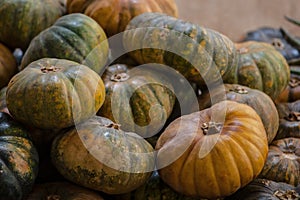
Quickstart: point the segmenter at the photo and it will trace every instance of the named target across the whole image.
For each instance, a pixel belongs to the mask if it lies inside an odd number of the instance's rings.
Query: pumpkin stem
[[[276,190],[273,195],[277,197],[278,199],[283,200],[295,199],[299,199],[300,197],[300,195],[294,190],[290,190],[284,191],[280,190]]]
[[[229,90],[237,93],[240,94],[247,94],[248,92],[249,91],[244,88],[240,86],[238,86],[233,89],[231,89]]]
[[[285,119],[292,122],[296,121],[300,121],[300,112],[298,112],[292,111],[294,112],[290,112],[288,116],[284,117],[284,119]]]
[[[60,70],[60,68],[53,66],[45,66],[47,67],[42,67],[41,70],[43,73],[55,72]]]
[[[275,48],[280,50],[284,49],[284,44],[280,39],[276,38],[274,38],[271,43]]]
[[[238,53],[243,54],[247,53],[248,52],[248,48],[244,47],[243,47],[239,49],[237,49]]]
[[[122,126],[120,124],[112,123],[107,125],[106,126],[106,127],[116,129],[116,130],[120,130],[120,126]]]
[[[221,124],[223,123],[209,122],[207,123],[203,123],[201,127],[201,128],[203,131],[204,135],[210,135],[220,133],[221,130],[223,125]]]
[[[110,79],[113,81],[117,82],[121,82],[125,81],[129,79],[129,75],[127,73],[121,72],[123,73],[113,74]]]
[[[49,195],[48,197],[47,195],[47,200],[61,200],[61,196],[57,195]]]
[[[300,85],[300,83],[299,79],[295,78],[291,78],[289,82],[289,86],[292,88],[294,88]]]

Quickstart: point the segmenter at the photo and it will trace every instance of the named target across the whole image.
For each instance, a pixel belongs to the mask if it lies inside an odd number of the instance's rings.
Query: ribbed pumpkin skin
[[[62,59],[44,58],[33,62],[20,72],[14,76],[8,84],[6,96],[6,101],[8,109],[14,118],[27,125],[43,129],[56,129],[65,128],[73,125],[94,115],[104,102],[105,94],[105,89],[101,77],[88,67],[72,61]]]
[[[13,75],[17,73],[17,64],[15,59],[12,53],[7,47],[0,43],[0,89],[7,85],[10,79]]]
[[[284,182],[296,186],[300,183],[300,138],[293,138],[289,137],[291,138],[286,138],[273,141],[269,148],[268,158],[267,159],[263,169],[259,177],[264,178],[278,182]]]
[[[111,120],[97,116],[95,116],[63,134],[59,135],[54,141],[52,145],[51,157],[53,163],[60,173],[67,179],[82,186],[110,194],[120,194],[132,191],[146,182],[151,175],[155,165],[153,148],[146,140],[134,133],[126,132],[119,129],[117,124],[114,124]]]
[[[225,36],[213,30],[207,29],[192,23],[159,13],[144,13],[131,20],[126,29],[123,36],[123,43],[127,52],[132,51],[130,55],[140,64],[147,63],[159,63],[164,64],[177,70],[185,77],[189,80],[201,85],[220,81],[221,77],[231,82],[234,82],[238,61],[237,53],[233,42]]]
[[[157,165],[161,179],[175,190],[188,196],[211,199],[228,196],[249,183],[261,172],[268,153],[268,145],[265,130],[260,118],[254,110],[250,106],[232,101],[223,101],[212,106],[211,108],[180,117],[171,123],[165,130],[159,138],[156,145],[157,155]],[[211,126],[207,123],[214,119],[211,118],[213,112],[219,116],[225,111],[225,120],[222,128]],[[202,128],[207,125],[211,127],[207,130]],[[214,123],[221,123],[219,120]],[[215,132],[221,134],[214,134]]]
[[[247,200],[275,200],[292,199],[296,199],[300,198],[300,196],[299,192],[296,192],[295,187],[289,184],[288,184],[281,182],[275,182],[270,180],[264,179],[256,179],[250,183],[245,187],[241,189],[233,195],[228,197],[229,198],[225,198],[225,200],[242,200],[240,199]]]
[[[297,101],[288,103],[280,103],[276,104],[280,120],[279,121],[279,128],[275,139],[281,139],[285,138],[292,137],[300,138],[300,100]]]
[[[38,164],[39,160],[37,151],[32,143],[29,139],[26,130],[22,126],[15,121],[6,113],[0,112],[0,179],[0,200],[20,200],[25,195],[31,191],[33,185],[38,172]]]
[[[146,12],[156,12],[165,13],[172,16],[177,17],[178,13],[176,2],[175,0],[67,0],[67,12],[70,13],[77,13],[75,12],[83,13],[89,16],[97,21],[104,29],[107,35],[110,36],[124,31],[127,25],[132,18]]]
[[[77,13],[66,15],[58,19],[54,24],[37,35],[31,42],[23,57],[20,68],[23,69],[30,63],[41,58],[51,57],[54,58],[66,59],[81,63],[89,67],[98,73],[102,72],[104,70],[104,66],[107,60],[108,52],[108,43],[107,38],[102,28],[91,18],[83,14]]]
[[[27,48],[31,40],[40,32],[50,26],[60,17],[66,12],[65,4],[65,0],[0,0],[0,14],[1,18],[0,25],[0,30],[6,30],[4,31],[0,31],[0,41],[12,49],[16,48],[20,48],[24,50]]]
[[[151,74],[144,69],[142,74],[133,70],[136,68],[128,69],[126,65],[117,64],[108,67],[102,76],[106,90],[106,97],[103,105],[99,110],[98,115],[108,118],[121,125],[122,129],[123,130],[137,133],[144,137],[149,137],[154,135],[159,132],[172,112],[175,101],[175,96],[172,90],[172,86],[162,85],[156,79],[155,74]]]
[[[236,47],[240,55],[240,60],[238,65],[237,80],[235,83],[246,86],[251,88],[260,90],[264,92],[268,95],[274,100],[276,99],[287,86],[290,79],[290,70],[286,60],[273,46],[267,43],[251,41],[248,42],[236,43]],[[228,81],[224,79],[225,84]]]
[[[209,93],[199,97],[198,100],[200,105],[204,105],[208,106],[207,108],[211,106],[211,99],[216,103],[222,101],[225,97],[227,101],[228,100],[235,101],[239,103],[243,103],[253,108],[261,118],[265,128],[267,135],[269,145],[273,140],[277,133],[279,125],[279,117],[276,106],[270,97],[260,90],[252,89],[248,87],[236,84],[225,84],[221,87],[217,87],[212,89]]]
[[[27,200],[41,200],[45,199],[50,200],[104,200],[100,195],[94,191],[84,188],[68,182],[48,182],[50,183],[39,184],[35,185],[34,189],[26,199]]]

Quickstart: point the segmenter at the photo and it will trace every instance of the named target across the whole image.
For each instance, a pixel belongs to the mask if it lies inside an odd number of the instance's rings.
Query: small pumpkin
[[[15,58],[12,53],[7,47],[0,43],[0,89],[1,89],[7,85],[11,77],[16,74],[18,70],[17,68],[17,64]]]
[[[64,177],[70,181],[82,186],[103,192],[109,194],[120,194],[132,191],[145,183],[151,175],[155,164],[153,147],[143,138],[134,133],[122,131],[117,124],[106,118],[96,116],[78,124],[74,128],[67,131],[63,134],[58,135],[52,144],[51,152],[51,156],[53,164]]]
[[[65,14],[66,10],[65,0],[4,0],[0,0],[0,14],[1,18],[0,25],[0,30],[6,30],[4,31],[0,31],[0,41],[11,49],[20,48],[25,51],[31,40],[40,32],[53,24],[57,19]]]
[[[159,174],[163,181],[176,191],[182,194],[198,198],[216,199],[231,195],[240,188],[245,186],[258,176],[262,169],[266,160],[268,151],[268,145],[267,138],[263,124],[260,118],[253,108],[247,105],[227,100],[218,103],[207,109],[177,118],[164,131],[159,138],[156,145],[157,155],[157,167]]]
[[[268,157],[261,173],[260,173],[259,177],[271,180],[278,182],[284,182],[296,186],[300,184],[300,138],[295,138],[289,137],[291,138],[286,138],[273,141],[269,148]]]
[[[276,103],[289,102],[293,102],[299,100],[300,100],[300,76],[292,73],[291,74],[290,80],[287,86],[284,90],[278,97],[275,101]]]
[[[287,184],[283,182],[277,182],[266,179],[261,179],[257,178],[246,186],[227,198],[224,199],[227,200],[242,200],[240,199],[247,200],[289,200],[300,199],[300,191],[296,191],[295,187],[289,184]]]
[[[106,90],[106,97],[103,105],[99,110],[98,115],[108,118],[121,126],[124,131],[134,132],[146,138],[154,135],[159,132],[172,112],[175,101],[175,96],[172,90],[173,89],[171,85],[165,85],[161,84],[156,77],[157,74],[151,72],[151,70],[135,68],[128,69],[127,65],[117,64],[108,67],[102,77]]]
[[[238,65],[237,78],[235,83],[246,86],[251,88],[260,90],[264,92],[268,95],[274,100],[276,99],[287,86],[290,79],[290,70],[286,60],[273,46],[267,43],[254,41],[247,41],[249,42],[236,43],[236,47],[239,54],[240,60]],[[226,83],[228,82],[225,78],[224,81]]]
[[[187,79],[200,85],[207,85],[222,82],[222,78],[232,82],[234,81],[238,62],[238,56],[234,43],[227,37],[216,31],[202,27],[198,25],[160,13],[145,13],[133,18],[127,26],[123,36],[123,43],[126,50],[139,64],[150,63],[158,63],[163,64],[175,69]]]
[[[300,100],[294,102],[280,103],[276,104],[277,109],[279,114],[279,126],[277,134],[275,139],[281,139],[291,137],[295,137],[300,138]]]
[[[69,127],[94,115],[104,102],[105,94],[105,90],[103,82],[100,76],[88,67],[75,62],[63,59],[48,58],[44,58],[33,62],[12,78],[8,85],[6,95],[6,101],[8,109],[13,117],[17,120],[29,126],[44,129],[60,129]]]
[[[33,189],[33,191],[23,200],[40,200],[44,199],[51,200],[99,200],[104,200],[101,196],[101,195],[96,192],[76,185],[68,182],[64,182],[60,181],[62,182],[51,182],[40,184],[36,184]]]
[[[75,13],[60,17],[54,24],[37,35],[30,43],[29,47],[25,52],[19,69],[24,69],[27,65],[36,60],[47,57],[71,60],[86,65],[98,73],[103,72],[108,56],[108,43],[106,35],[101,27],[92,18],[80,13]]]
[[[126,26],[132,18],[146,12],[158,12],[165,13],[172,16],[177,17],[178,15],[177,5],[175,0],[67,0],[67,13],[83,13],[89,16],[97,21],[104,29],[108,36],[111,36],[124,31]]]
[[[20,124],[13,119],[6,113],[0,112],[0,200],[7,200],[9,199],[14,200],[20,200],[27,194],[31,191],[36,178],[38,173],[38,165],[39,161],[38,154],[33,144],[29,138],[27,130]]]

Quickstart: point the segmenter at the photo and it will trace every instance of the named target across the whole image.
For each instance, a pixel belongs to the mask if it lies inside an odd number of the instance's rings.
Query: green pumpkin
[[[135,133],[122,131],[117,124],[108,119],[96,116],[63,133],[57,136],[52,144],[51,156],[53,164],[64,177],[70,181],[82,186],[110,194],[120,194],[132,191],[145,183],[151,175],[155,165],[154,150],[152,146],[143,138],[139,136]]]
[[[102,28],[91,18],[83,14],[77,13],[66,15],[60,18],[51,26],[36,36],[31,42],[22,59],[20,68],[23,69],[32,62],[39,59],[48,57],[66,59],[81,63],[89,67],[98,73],[103,72],[108,56],[108,42],[105,34]]]
[[[52,25],[58,18],[65,14],[66,10],[65,0],[0,0],[0,14],[1,18],[0,23],[0,41],[12,49],[19,48],[25,51],[30,42],[38,33]]]
[[[27,194],[31,191],[36,178],[38,173],[38,165],[39,161],[38,154],[33,144],[29,138],[28,133],[25,128],[13,119],[6,113],[0,112],[0,200],[21,200],[23,196]]]
[[[146,138],[150,137],[159,132],[172,112],[175,101],[175,96],[171,89],[173,89],[171,85],[167,85],[160,84],[156,76],[159,74],[152,73],[151,70],[143,69],[141,70],[137,68],[128,69],[126,65],[118,64],[108,67],[102,76],[106,90],[106,97],[103,105],[99,111],[98,115],[108,118],[121,125],[122,129],[123,130],[137,133]]]
[[[132,51],[130,54],[139,64],[150,63],[157,63],[164,64],[179,71],[185,77],[189,80],[201,85],[215,83],[219,83],[223,79],[234,81],[236,71],[238,62],[238,54],[232,41],[225,36],[213,30],[202,27],[198,25],[163,14],[157,13],[144,13],[132,19],[125,30],[123,37],[123,43],[127,52]]]
[[[59,129],[69,127],[84,120],[89,118],[94,115],[104,102],[105,94],[104,84],[100,76],[88,67],[75,62],[63,59],[45,58],[33,62],[12,78],[8,85],[6,95],[6,101],[8,109],[13,117],[17,120],[29,126],[44,129]]]

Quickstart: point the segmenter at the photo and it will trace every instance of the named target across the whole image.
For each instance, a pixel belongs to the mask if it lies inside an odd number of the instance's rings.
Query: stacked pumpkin
[[[299,141],[294,138],[272,141],[287,133],[281,130],[282,123],[275,104],[286,88],[290,79],[289,67],[283,56],[269,44],[254,42],[236,44],[219,32],[178,19],[176,5],[173,0],[140,1],[106,0],[80,1],[75,0],[46,2],[57,11],[44,12],[40,3],[34,4],[29,0],[20,2],[12,0],[0,2],[0,14],[6,7],[14,10],[18,5],[21,15],[30,17],[25,20],[16,15],[14,20],[19,22],[22,31],[29,35],[7,36],[7,32],[0,32],[0,42],[10,47],[0,50],[1,65],[0,100],[0,154],[0,174],[1,178],[0,199],[27,199],[42,198],[36,194],[47,189],[44,195],[48,198],[125,199],[204,199],[229,198],[256,183],[258,177],[290,183],[296,186],[299,182],[299,176],[295,173],[296,167],[290,173],[287,165],[277,168],[295,176],[277,180],[269,170],[277,170],[269,161],[273,155],[270,150],[283,154],[282,159],[291,158],[293,166],[299,166]],[[48,22],[30,32],[26,31],[33,16]],[[16,48],[21,48],[24,52],[20,65],[16,64],[12,52]],[[58,179],[42,174],[57,169]],[[121,33],[116,41],[106,38]],[[0,27],[7,31],[7,24],[0,22]],[[114,49],[114,44],[119,42],[122,49]],[[282,188],[294,191],[294,187],[290,185]],[[196,98],[198,88],[203,93]],[[67,187],[65,192],[56,188]],[[57,184],[43,183],[50,180]],[[187,83],[194,87],[184,87]],[[298,118],[295,113],[290,118]],[[278,129],[285,133],[277,134]],[[130,52],[123,55],[119,52]]]

